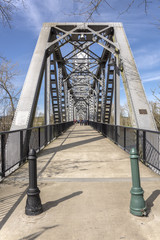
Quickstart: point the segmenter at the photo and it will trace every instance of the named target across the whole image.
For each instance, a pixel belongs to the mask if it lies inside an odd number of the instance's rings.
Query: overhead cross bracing
[[[101,98],[105,98],[106,91],[101,91],[101,87],[105,88],[105,73],[104,68],[106,63],[111,56],[106,49],[98,48],[100,49],[95,49],[95,45],[97,45],[97,40],[96,36],[92,33],[90,29],[85,29],[85,32],[79,29],[74,32],[77,34],[71,34],[69,37],[61,39],[58,44],[55,45],[54,52],[56,52],[55,56],[59,57],[54,59],[61,65],[63,61],[63,66],[66,70],[67,74],[67,78],[63,78],[63,82],[70,86],[73,100],[77,119],[88,119],[89,115],[89,106],[91,102],[93,97],[98,98],[95,100],[99,102],[96,110],[98,117],[96,118],[100,123],[101,119],[101,114],[99,115],[99,107],[101,111]],[[65,35],[65,26],[56,26],[52,34],[59,37]],[[107,27],[103,28],[103,34],[108,40],[112,39],[113,35],[113,27]],[[98,89],[101,94],[96,95],[95,88],[93,87],[97,84],[94,82],[98,82]],[[59,122],[59,118],[55,118],[56,116],[55,114],[54,117],[55,122]],[[93,121],[94,114],[90,114]],[[92,113],[95,107],[91,106]],[[108,123],[109,122],[109,118],[104,120]],[[54,109],[54,101],[53,104],[53,112],[55,112]],[[57,112],[56,114],[60,115],[62,114]],[[61,107],[59,107],[59,111],[61,111]],[[61,54],[66,51],[66,54]],[[57,98],[58,100],[58,92],[57,94]],[[59,91],[61,88],[59,86]],[[67,92],[63,94],[67,94]],[[61,96],[60,92],[59,96]],[[64,117],[64,121],[66,120]],[[103,44],[107,45],[106,43]]]
[[[12,125],[12,129],[25,128],[32,126],[33,119],[38,99],[42,78],[45,78],[45,124],[50,124],[50,101],[52,104],[54,123],[83,119],[92,120],[99,122],[110,123],[111,113],[113,109],[114,117],[114,122],[117,126],[120,122],[120,76],[121,74],[129,107],[132,126],[135,127],[155,130],[156,126],[146,98],[137,68],[122,25],[121,23],[44,23],[35,49],[22,92],[17,108],[14,120]]]

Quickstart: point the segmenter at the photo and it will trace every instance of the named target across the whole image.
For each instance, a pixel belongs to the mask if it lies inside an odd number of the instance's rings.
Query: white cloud
[[[147,45],[145,49],[139,49],[135,52],[134,50],[134,55],[136,62],[137,65],[139,69],[150,69],[154,67],[155,69],[155,67],[160,65],[160,51],[157,51],[157,47],[155,45],[155,50],[154,48],[153,50],[154,46],[152,48],[152,52],[150,48],[147,52]]]
[[[160,83],[160,72],[155,75],[154,74],[156,73],[152,73],[152,76],[151,74],[148,76],[141,77],[142,79],[142,81],[143,83],[155,81],[159,81]]]
[[[21,18],[22,16],[24,20],[27,27],[34,31],[37,35],[37,31],[39,33],[43,23],[46,22],[55,22],[57,19],[61,14],[62,0],[50,0],[40,1],[36,0],[32,1],[33,0],[28,0],[27,4],[21,13]],[[24,22],[19,24],[21,28],[23,23],[24,26]]]

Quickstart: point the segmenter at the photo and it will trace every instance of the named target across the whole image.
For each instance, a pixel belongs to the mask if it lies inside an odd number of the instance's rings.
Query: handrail
[[[89,125],[93,127],[96,130],[102,133],[103,135],[104,136],[108,138],[125,150],[128,154],[133,147],[137,149],[138,153],[140,156],[141,161],[146,165],[150,167],[154,170],[157,171],[157,169],[159,174],[160,172],[160,133],[159,131],[155,131],[143,129],[128,127],[117,125],[113,125],[104,123],[89,121]]]
[[[34,148],[38,152],[43,148],[48,145],[51,141],[60,135],[70,127],[73,123],[73,121],[69,122],[59,123],[53,124],[40,126],[23,129],[19,129],[17,130],[0,132],[0,180],[12,173],[14,171],[18,168],[26,161],[28,153],[29,148]]]
[[[149,130],[147,129],[143,129],[132,127],[127,126],[115,125],[104,123],[100,123],[103,124],[112,126],[123,127],[124,128],[137,130],[141,131],[145,131],[149,132],[156,133],[160,134],[160,131]],[[97,121],[97,123],[98,123],[98,122]]]
[[[63,124],[69,123],[71,122],[64,122],[62,123],[58,123],[46,125],[37,126],[35,127],[25,128],[13,130],[5,131],[0,132],[0,135],[5,134],[7,134],[21,131],[28,130],[37,129],[42,127],[51,126]]]

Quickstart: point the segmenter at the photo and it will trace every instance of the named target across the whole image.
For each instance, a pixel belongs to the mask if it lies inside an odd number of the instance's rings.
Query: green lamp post
[[[138,159],[138,154],[136,149],[132,148],[130,152],[131,169],[132,177],[132,187],[130,192],[131,194],[130,209],[130,213],[136,216],[142,216],[146,215],[146,205],[143,196],[144,191],[143,190],[141,187],[140,180],[139,166]]]

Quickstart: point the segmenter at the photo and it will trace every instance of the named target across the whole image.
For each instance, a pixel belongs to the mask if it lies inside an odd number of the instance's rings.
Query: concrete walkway
[[[131,182],[130,165],[129,155],[113,143],[95,131],[89,126],[79,126],[77,125],[72,127],[64,134],[54,141],[39,154],[37,162],[38,166],[38,185],[41,192],[40,196],[43,206],[44,212],[37,216],[30,217],[25,215],[24,212],[26,201],[26,189],[28,185],[28,164],[26,164],[0,184],[0,239],[3,240],[42,240],[116,240],[120,239],[131,240],[160,240],[160,230],[159,224],[160,220],[160,177],[140,163],[141,180],[142,186],[145,192],[144,197],[147,202],[149,215],[146,217],[136,217],[130,214],[129,210]]]

